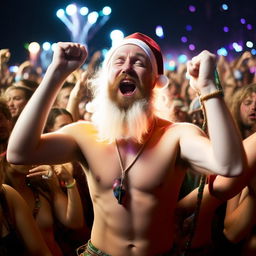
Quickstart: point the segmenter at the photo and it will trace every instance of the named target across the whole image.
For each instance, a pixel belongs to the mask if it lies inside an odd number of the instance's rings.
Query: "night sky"
[[[31,0],[17,1],[3,0],[1,6],[1,13],[0,20],[1,27],[0,48],[10,48],[12,55],[10,64],[17,64],[25,60],[28,54],[24,46],[25,43],[29,43],[35,41],[41,44],[46,41],[52,42],[67,41],[71,40],[70,34],[65,26],[56,16],[56,11],[60,8],[65,8],[68,4],[75,3],[81,6],[87,6],[90,11],[100,11],[106,4],[112,8],[112,12],[110,18],[104,26],[100,28],[88,44],[91,53],[97,50],[110,47],[111,43],[109,36],[110,32],[114,29],[120,29],[127,35],[137,31],[148,34],[156,40],[161,46],[165,54],[178,55],[182,53],[193,56],[205,48],[215,53],[221,47],[227,47],[233,42],[237,42],[244,46],[243,50],[248,50],[245,45],[248,40],[254,43],[254,48],[256,48],[256,0],[227,0],[225,1],[215,0],[120,0],[105,1],[101,0],[79,1],[41,0]],[[155,33],[155,29],[157,25],[161,25],[165,35],[164,39],[157,37]],[[181,42],[181,36],[186,36],[188,40],[185,44]],[[188,11],[190,4],[196,8],[195,12]],[[227,4],[229,8],[225,11],[221,8],[222,4]],[[189,44],[195,45],[195,50],[192,51],[188,49]],[[228,27],[229,31],[225,33],[223,30],[224,25]],[[187,25],[193,26],[191,31],[186,30]],[[245,18],[245,24],[240,23],[241,18]],[[235,55],[236,53],[230,49],[230,55]],[[251,25],[250,29],[246,28],[248,24]]]

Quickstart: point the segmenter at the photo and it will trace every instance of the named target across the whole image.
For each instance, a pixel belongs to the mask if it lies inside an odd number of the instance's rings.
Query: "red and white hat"
[[[156,77],[156,80],[155,85],[160,88],[165,86],[168,85],[169,80],[167,76],[164,75],[163,57],[162,54],[160,47],[153,39],[141,33],[136,32],[126,37],[120,42],[112,47],[107,54],[105,59],[104,62],[103,66],[107,66],[112,56],[116,49],[117,49],[121,46],[129,44],[133,44],[139,46],[147,55],[152,65],[152,70]]]

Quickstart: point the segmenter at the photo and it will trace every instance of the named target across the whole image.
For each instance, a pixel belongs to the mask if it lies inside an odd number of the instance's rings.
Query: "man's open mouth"
[[[129,80],[124,80],[120,83],[119,87],[120,91],[123,95],[128,96],[132,95],[135,91],[136,90],[136,86],[134,82]]]

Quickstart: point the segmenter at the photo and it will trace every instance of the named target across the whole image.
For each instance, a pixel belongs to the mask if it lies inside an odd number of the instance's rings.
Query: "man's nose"
[[[132,71],[132,63],[128,60],[126,60],[123,65],[122,69],[122,73],[130,73],[128,72]]]

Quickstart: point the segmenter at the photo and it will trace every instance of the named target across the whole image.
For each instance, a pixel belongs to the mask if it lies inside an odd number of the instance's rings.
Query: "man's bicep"
[[[180,139],[180,144],[181,158],[185,160],[193,169],[202,173],[207,173],[207,170],[212,170],[214,167],[214,162],[212,156],[212,150],[210,142],[206,135],[200,130],[193,129],[193,130],[185,132],[187,133],[183,135],[182,135]]]
[[[33,152],[30,152],[30,156],[25,156],[21,161],[25,164],[33,164],[37,165],[38,164],[58,164],[72,161],[77,160],[76,152],[78,151],[78,147],[75,141],[71,136],[67,134],[54,132],[55,133],[48,133],[41,136],[39,144]]]

